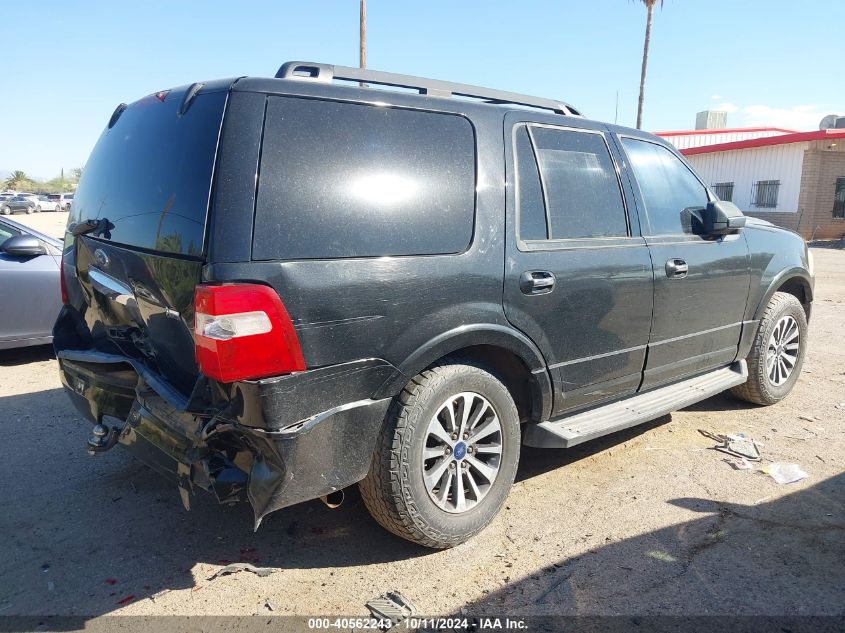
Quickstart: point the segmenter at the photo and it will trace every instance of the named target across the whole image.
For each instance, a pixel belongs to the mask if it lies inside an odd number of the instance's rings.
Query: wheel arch
[[[796,297],[802,305],[809,321],[811,306],[813,299],[813,282],[808,272],[802,268],[795,267],[781,272],[771,281],[767,290],[756,307],[754,316],[755,321],[761,319],[768,303],[776,292],[785,292]]]
[[[411,378],[430,366],[449,358],[477,361],[491,368],[508,388],[517,404],[521,419],[536,422],[547,420],[552,411],[553,389],[546,362],[541,352],[527,336],[512,328],[495,323],[460,327],[442,334],[419,348],[397,367],[397,371],[380,387],[374,398],[389,397],[398,394]]]

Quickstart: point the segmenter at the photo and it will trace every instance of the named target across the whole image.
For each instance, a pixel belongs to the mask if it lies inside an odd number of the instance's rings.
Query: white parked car
[[[73,199],[73,193],[63,193],[59,194],[49,194],[47,197],[50,201],[59,204],[61,208],[60,210],[66,211],[70,210],[71,203]]]

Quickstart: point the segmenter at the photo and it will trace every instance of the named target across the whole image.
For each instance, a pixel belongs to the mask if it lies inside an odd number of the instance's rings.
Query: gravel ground
[[[390,535],[369,518],[355,489],[349,490],[345,504],[334,511],[315,501],[276,512],[253,534],[250,506],[218,507],[209,496],[196,497],[191,512],[183,511],[176,489],[118,449],[91,459],[83,448],[90,426],[79,418],[61,390],[55,361],[47,348],[3,353],[0,357],[0,443],[4,448],[0,526],[0,615],[246,615],[274,613],[367,615],[364,602],[388,590],[399,590],[427,614],[506,612],[517,614],[744,614],[845,614],[845,345],[845,250],[815,250],[818,277],[806,369],[790,398],[774,407],[757,408],[722,395],[646,425],[564,451],[524,448],[518,478],[505,508],[491,526],[470,542],[442,553],[425,550]],[[746,433],[762,443],[765,461],[797,462],[810,474],[807,480],[780,486],[762,472],[734,470],[696,429]],[[208,580],[222,565],[241,559],[277,570],[265,578],[243,573]],[[60,234],[66,213],[26,217],[43,230]]]

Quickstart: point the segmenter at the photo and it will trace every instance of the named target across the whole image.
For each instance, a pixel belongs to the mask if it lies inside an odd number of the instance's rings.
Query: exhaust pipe
[[[344,490],[337,490],[326,495],[320,496],[320,500],[328,507],[332,510],[341,506],[345,498]]]

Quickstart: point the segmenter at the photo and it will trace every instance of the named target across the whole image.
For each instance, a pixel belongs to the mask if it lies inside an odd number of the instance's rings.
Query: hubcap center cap
[[[459,461],[463,460],[466,455],[467,449],[467,445],[463,442],[458,442],[454,448],[454,456],[455,460]]]

